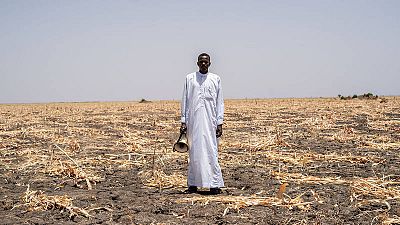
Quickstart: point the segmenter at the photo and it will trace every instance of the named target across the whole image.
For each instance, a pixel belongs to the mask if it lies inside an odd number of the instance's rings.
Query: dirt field
[[[186,183],[187,155],[172,152],[172,146],[178,135],[180,112],[178,102],[63,103],[49,104],[0,105],[0,224],[7,224],[193,224],[400,224],[400,97],[386,97],[387,103],[381,99],[370,100],[306,99],[226,100],[224,134],[220,142],[219,156],[226,187],[221,195],[211,196],[204,190],[197,194],[184,194]]]

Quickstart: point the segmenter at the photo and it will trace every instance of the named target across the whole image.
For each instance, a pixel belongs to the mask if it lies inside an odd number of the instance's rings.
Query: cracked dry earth
[[[386,97],[385,100],[343,100],[322,98],[318,99],[276,99],[226,100],[225,106],[224,134],[220,141],[219,158],[226,186],[221,195],[209,196],[205,190],[195,194],[184,194],[186,180],[187,155],[172,152],[172,146],[178,135],[180,114],[179,101],[161,101],[144,103],[128,102],[26,104],[0,105],[0,224],[244,224],[400,224],[400,166],[399,162],[400,136],[400,97]]]

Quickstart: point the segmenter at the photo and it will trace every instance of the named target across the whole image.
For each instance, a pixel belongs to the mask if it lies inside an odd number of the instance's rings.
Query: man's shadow
[[[181,195],[188,195],[197,194],[206,196],[209,195],[219,195],[224,194],[224,191],[220,192],[222,193],[216,194],[209,192],[211,191],[203,190],[198,190],[198,191],[193,193],[189,193],[185,191],[182,191],[178,190],[176,191],[172,191],[167,194],[172,195],[178,194]]]
[[[217,194],[213,194],[209,191],[205,191],[201,190],[199,191],[198,191],[195,193],[202,195],[215,195]]]

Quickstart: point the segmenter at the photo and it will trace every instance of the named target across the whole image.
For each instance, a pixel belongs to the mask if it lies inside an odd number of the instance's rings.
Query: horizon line
[[[102,100],[84,101],[86,100],[80,101],[61,101],[39,102],[23,102],[15,103],[17,102],[1,103],[0,101],[0,105],[19,105],[40,104],[69,104],[74,103],[78,104],[83,103],[130,103],[128,102],[134,103],[146,103],[157,102],[178,101],[182,101],[179,99],[142,99],[140,100],[108,100],[100,101]],[[255,97],[249,98],[230,98],[224,99],[224,101],[235,100],[258,100],[291,99],[339,99],[339,97],[337,96],[322,96],[318,97],[275,97],[267,98],[269,97],[259,98]],[[378,98],[387,97],[393,97],[395,98],[400,97],[400,95],[381,95],[383,96],[378,96]],[[145,102],[140,101],[145,100]]]

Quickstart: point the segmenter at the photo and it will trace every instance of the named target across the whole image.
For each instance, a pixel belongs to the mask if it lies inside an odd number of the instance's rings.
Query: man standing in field
[[[181,132],[187,132],[189,147],[188,188],[186,192],[191,193],[196,193],[198,187],[210,188],[210,194],[217,194],[222,193],[220,188],[224,186],[221,170],[218,161],[218,139],[222,134],[222,129],[224,109],[224,104],[220,76],[209,72],[208,69],[211,64],[209,54],[203,53],[198,56],[198,63],[199,71],[187,75],[186,77],[181,105]]]

